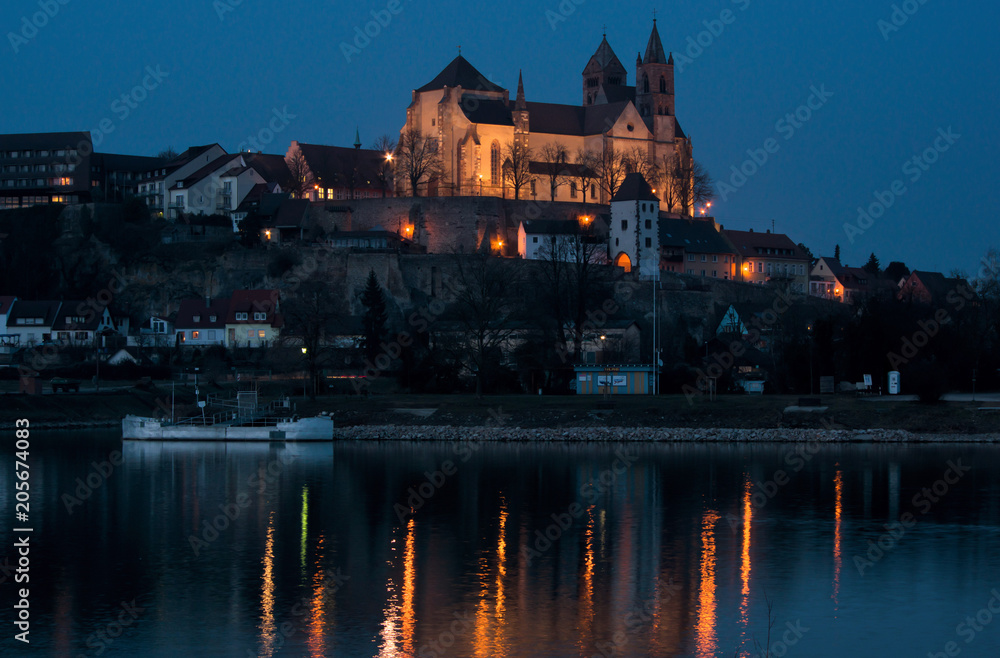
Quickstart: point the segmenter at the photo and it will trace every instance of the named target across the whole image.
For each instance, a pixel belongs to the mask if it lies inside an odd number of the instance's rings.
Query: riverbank
[[[813,440],[783,437],[812,435],[807,430],[847,431],[853,438],[836,440],[910,441],[926,435],[1000,437],[1000,408],[992,409],[987,403],[964,400],[928,405],[902,400],[823,396],[820,401],[822,409],[797,410],[798,396],[724,396],[715,401],[696,399],[690,402],[683,396],[633,397],[604,400],[596,397],[510,395],[478,398],[470,395],[447,395],[321,396],[314,400],[298,396],[290,399],[298,416],[311,416],[325,411],[333,414],[338,432],[349,430],[358,438],[381,438],[393,431],[402,436],[437,433],[470,435],[479,428],[497,428],[499,440],[523,440],[520,433],[546,429],[554,439],[589,440],[593,436],[608,436],[607,440],[620,440],[619,433],[655,432],[651,440],[726,440],[727,433],[745,432],[748,440]],[[135,388],[73,394],[0,395],[0,430],[13,428],[15,419],[28,418],[36,429],[116,427],[125,414],[156,415],[169,412],[171,401],[170,388],[162,386],[147,390]],[[193,390],[176,388],[177,414],[196,413]]]

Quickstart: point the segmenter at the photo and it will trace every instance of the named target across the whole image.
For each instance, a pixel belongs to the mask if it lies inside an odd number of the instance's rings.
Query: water
[[[75,656],[732,656],[767,644],[768,599],[774,623],[769,646],[775,656],[921,656],[933,655],[997,656],[1000,638],[1000,581],[1000,449],[974,445],[889,446],[837,445],[795,455],[793,445],[471,445],[394,443],[314,445],[125,443],[108,433],[35,434],[31,442],[30,655]],[[3,655],[28,655],[25,645],[13,640],[11,575],[2,586],[4,605]],[[13,447],[0,454],[0,510],[13,509]],[[13,522],[0,527],[0,556],[14,557]]]

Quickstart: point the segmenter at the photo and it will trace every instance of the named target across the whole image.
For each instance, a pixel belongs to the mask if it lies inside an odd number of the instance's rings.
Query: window
[[[713,270],[712,273],[712,277],[714,278],[718,278],[717,271],[718,270]]]
[[[694,254],[688,254],[687,260],[690,262],[694,262],[695,261],[695,257]]]
[[[237,312],[235,315],[235,319],[238,321],[244,321],[248,320],[248,313],[244,312]]]
[[[712,262],[714,263],[718,263],[718,257],[717,255],[713,255],[712,258]]]
[[[532,242],[535,244],[539,243],[538,242],[538,238],[537,236],[533,236],[532,238]]]
[[[570,194],[571,198],[576,198],[577,196],[577,184],[575,181],[570,183]]]
[[[318,188],[318,197],[321,201],[326,199],[326,193],[325,188]]]
[[[207,339],[211,341],[212,341],[216,340],[216,331],[214,330],[208,330],[207,333]]]
[[[625,232],[628,228],[628,224],[627,220],[622,220],[621,223],[621,230]]]
[[[704,254],[702,254],[701,257],[701,262],[707,262],[707,256]]]
[[[258,338],[262,340],[266,338],[266,331],[264,330],[258,330]]]
[[[247,335],[248,339],[252,339],[253,338],[255,333],[254,330],[250,329],[249,331],[248,329]]]
[[[161,334],[165,333],[165,323],[161,321],[153,321],[151,324],[153,333],[157,334]]]
[[[192,339],[194,340],[198,340],[200,335],[200,332],[198,331],[192,331]]]
[[[499,142],[495,139],[491,145],[491,179],[492,185],[499,185],[501,181],[501,151]]]
[[[595,199],[596,197],[596,184],[591,184],[590,189],[591,199]]]
[[[193,322],[198,323],[201,321],[201,317],[200,315],[196,315],[192,317]]]
[[[757,266],[757,271],[758,273],[762,273],[763,271],[763,262],[758,261]]]
[[[659,83],[660,91],[660,93],[667,93],[667,88],[666,81],[664,76],[661,76]]]
[[[254,315],[254,321],[266,321],[266,313],[262,312],[255,312]]]
[[[702,269],[701,271],[701,275],[702,277],[706,276],[706,270]]]
[[[217,316],[215,315],[211,315],[210,314],[209,319],[211,323],[215,323],[217,320]]]
[[[650,229],[652,228],[652,224],[651,220],[647,219],[646,221],[645,219],[645,229],[649,230]]]
[[[652,240],[650,237],[646,237],[648,238],[645,238],[645,245],[648,249],[652,247]]]
[[[646,203],[643,203],[641,206],[641,208],[642,212],[646,212]]]
[[[533,179],[530,182],[530,189],[532,196],[536,196],[537,195],[536,186],[536,181],[537,180]]]

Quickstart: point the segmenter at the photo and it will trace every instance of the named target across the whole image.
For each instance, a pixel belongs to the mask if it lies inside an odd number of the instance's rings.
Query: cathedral
[[[519,144],[529,155],[529,182],[518,192],[521,199],[551,200],[554,165],[561,173],[554,200],[608,204],[611,196],[594,177],[594,168],[584,165],[610,153],[640,155],[649,164],[660,164],[677,153],[690,160],[691,147],[675,116],[673,56],[665,53],[655,21],[644,54],[636,54],[635,86],[629,84],[627,71],[604,37],[583,71],[581,105],[528,102],[521,78],[514,100],[506,89],[488,80],[460,54],[431,81],[413,92],[403,132],[415,130],[435,140],[440,158],[440,173],[421,185],[421,196],[514,196],[511,181],[503,176],[505,165],[510,166],[511,144]],[[411,193],[405,176],[396,175],[402,194]],[[565,163],[552,163],[553,153],[564,153]]]

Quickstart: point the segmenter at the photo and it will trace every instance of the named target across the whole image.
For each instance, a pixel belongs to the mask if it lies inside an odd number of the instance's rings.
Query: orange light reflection
[[[740,620],[745,629],[749,624],[749,608],[751,561],[750,554],[752,513],[753,509],[751,501],[753,485],[748,476],[745,486],[743,505],[743,515],[742,519],[743,529],[741,560],[741,579],[742,583],[740,615]]]
[[[707,510],[703,518],[701,538],[702,542],[702,551],[700,567],[700,586],[698,620],[696,631],[696,649],[699,657],[711,658],[715,656],[717,648],[716,623],[716,546],[714,534],[715,523],[721,518],[715,511]]]
[[[403,650],[406,655],[413,655],[414,650],[413,646],[415,625],[416,620],[414,607],[415,581],[415,520],[411,517],[408,521],[406,542],[404,552],[404,574],[402,612],[402,632]]]
[[[326,613],[324,604],[326,595],[325,573],[321,566],[322,562],[324,538],[320,536],[317,543],[315,563],[317,570],[313,577],[313,594],[310,607],[311,611],[307,633],[307,644],[313,658],[321,658],[326,654],[324,629]]]
[[[832,597],[835,604],[835,610],[839,603],[839,597],[840,575],[842,564],[842,495],[843,491],[842,472],[837,470],[835,477],[835,511],[834,544],[834,571],[833,592]]]
[[[274,552],[274,512],[270,513],[267,531],[265,553],[263,558],[264,566],[262,581],[262,592],[261,596],[262,616],[260,627],[262,646],[260,656],[264,658],[269,658],[273,655],[275,635],[276,630],[274,616],[274,585],[273,574]]]

